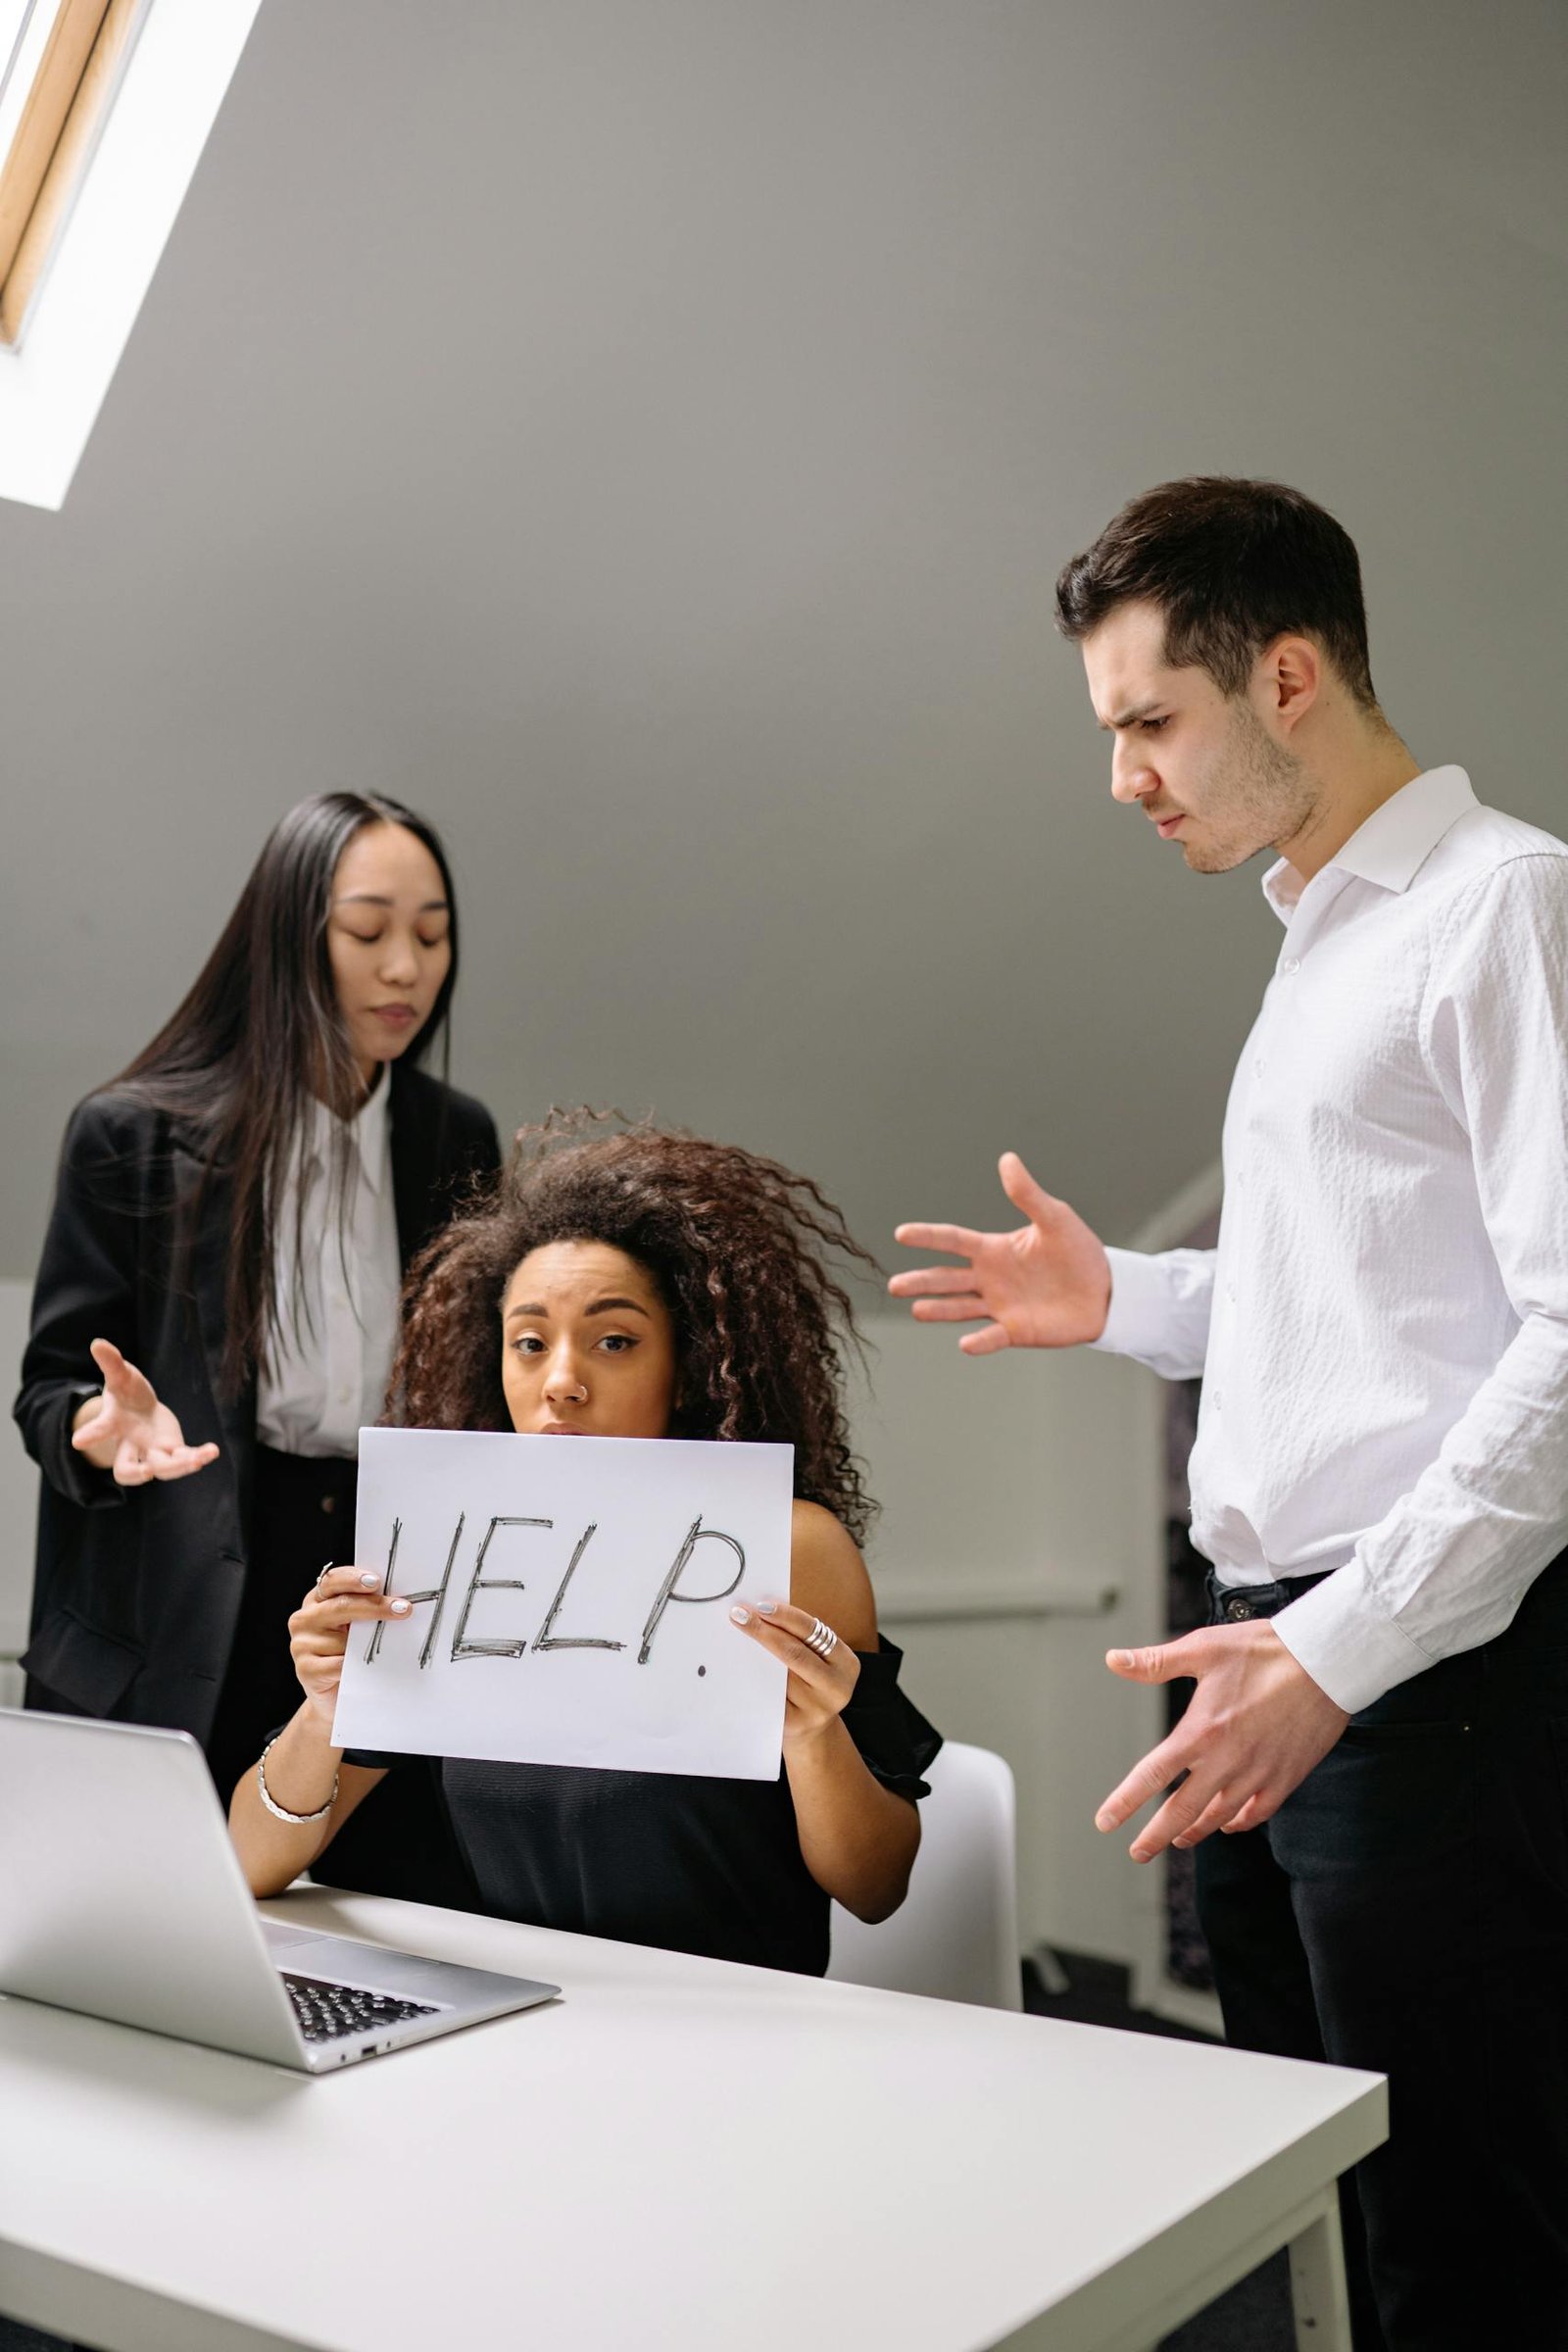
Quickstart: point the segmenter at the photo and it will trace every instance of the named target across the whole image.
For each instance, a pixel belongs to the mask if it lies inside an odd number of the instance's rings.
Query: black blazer
[[[220,1396],[227,1204],[220,1183],[209,1192],[181,1296],[174,1288],[175,1210],[200,1180],[200,1159],[179,1123],[111,1091],[80,1104],[67,1131],[15,1412],[27,1449],[43,1470],[30,1642],[22,1664],[42,1690],[90,1714],[183,1729],[208,1740],[235,1632],[249,1544],[255,1448],[255,1383],[231,1401]],[[390,1148],[403,1267],[440,1225],[465,1179],[499,1166],[497,1131],[483,1106],[419,1069],[391,1064]],[[98,1388],[87,1344],[99,1335],[113,1341],[148,1377],[192,1445],[217,1440],[219,1459],[188,1479],[124,1491],[70,1446],[75,1407]]]

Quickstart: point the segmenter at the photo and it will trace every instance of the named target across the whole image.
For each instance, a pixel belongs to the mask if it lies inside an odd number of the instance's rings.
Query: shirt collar
[[[351,1119],[341,1120],[320,1099],[314,1099],[300,1140],[302,1170],[324,1170],[333,1164],[334,1136],[345,1130],[357,1154],[362,1178],[371,1193],[380,1196],[389,1162],[389,1109],[390,1080],[384,1063],[374,1088]]]
[[[1460,817],[1478,805],[1467,772],[1457,765],[1446,765],[1421,773],[1378,807],[1343,846],[1325,869],[1363,879],[1396,894],[1405,891],[1433,849]],[[1263,895],[1283,922],[1290,923],[1306,884],[1288,860],[1281,858],[1262,876]]]

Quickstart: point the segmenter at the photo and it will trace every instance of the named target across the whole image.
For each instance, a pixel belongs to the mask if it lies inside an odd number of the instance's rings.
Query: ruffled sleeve
[[[899,1675],[904,1653],[882,1635],[873,1652],[856,1652],[861,1672],[841,1719],[872,1776],[897,1792],[917,1800],[930,1792],[922,1776],[944,1743],[942,1735],[927,1721],[900,1687]]]

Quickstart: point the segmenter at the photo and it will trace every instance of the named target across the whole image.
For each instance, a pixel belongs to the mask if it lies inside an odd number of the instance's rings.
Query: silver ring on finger
[[[318,1590],[324,1579],[332,1570],[335,1565],[334,1561],[324,1563],[314,1583],[313,1591]]]
[[[824,1661],[830,1659],[838,1644],[838,1638],[835,1632],[818,1618],[813,1617],[811,1632],[804,1638],[806,1645]]]

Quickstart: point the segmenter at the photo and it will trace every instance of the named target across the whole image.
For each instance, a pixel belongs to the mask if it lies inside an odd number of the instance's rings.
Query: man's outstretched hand
[[[966,1261],[959,1265],[930,1267],[895,1275],[888,1285],[891,1296],[911,1300],[914,1319],[933,1322],[980,1321],[983,1328],[960,1337],[960,1349],[976,1356],[1012,1346],[1061,1348],[1097,1340],[1105,1329],[1111,1284],[1108,1259],[1099,1239],[1066,1203],[1045,1193],[1015,1153],[1007,1152],[999,1161],[1003,1190],[1029,1222],[1006,1232],[983,1233],[946,1224],[906,1223],[896,1228],[896,1241],[913,1250],[946,1251]]]
[[[1099,1809],[1095,1825],[1102,1832],[1114,1830],[1185,1773],[1187,1777],[1134,1839],[1132,1858],[1146,1862],[1170,1845],[1193,1846],[1216,1830],[1245,1831],[1265,1822],[1338,1740],[1349,1720],[1296,1660],[1268,1621],[1251,1621],[1206,1628],[1152,1648],[1107,1652],[1106,1665],[1124,1679],[1147,1684],[1196,1678],[1197,1688],[1183,1717],[1166,1739],[1147,1754]]]

